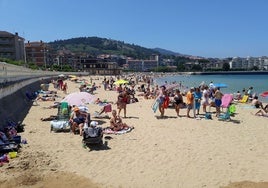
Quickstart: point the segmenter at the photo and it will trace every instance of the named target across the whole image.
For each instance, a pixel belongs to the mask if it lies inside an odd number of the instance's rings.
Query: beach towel
[[[103,129],[103,134],[124,134],[132,131],[134,129],[131,127],[127,128],[129,129],[125,129],[118,131],[114,131],[110,128],[108,127]]]
[[[104,112],[107,113],[112,111],[112,107],[111,104],[108,104],[104,106]]]
[[[224,94],[222,98],[222,102],[221,107],[226,108],[228,108],[230,104],[233,100],[233,95],[229,94]]]
[[[156,113],[156,112],[159,107],[159,101],[160,100],[156,99],[151,108],[152,108],[153,112]]]
[[[69,121],[61,120],[52,120],[51,122],[50,120],[51,130],[52,130],[56,131],[70,128]]]

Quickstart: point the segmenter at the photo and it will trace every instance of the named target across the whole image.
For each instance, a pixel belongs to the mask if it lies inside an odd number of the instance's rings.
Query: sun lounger
[[[248,101],[249,97],[248,95],[244,95],[242,99],[238,101],[241,103],[246,103]]]

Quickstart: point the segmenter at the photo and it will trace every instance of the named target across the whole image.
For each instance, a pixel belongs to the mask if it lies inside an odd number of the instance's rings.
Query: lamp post
[[[24,65],[25,67],[27,63],[26,52],[25,43],[25,39],[24,38],[23,42],[24,56]]]
[[[26,54],[25,43],[25,39],[23,38],[19,38],[18,41],[19,41],[19,45],[21,45],[22,42],[23,46],[23,53],[24,67],[26,64]],[[21,49],[21,48],[20,47],[20,49]]]
[[[43,58],[45,69],[47,68],[47,61],[46,56],[46,52],[47,52],[49,51],[44,48],[44,49],[40,51],[43,52]]]

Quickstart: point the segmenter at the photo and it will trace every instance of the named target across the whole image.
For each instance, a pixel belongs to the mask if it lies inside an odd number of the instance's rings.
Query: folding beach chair
[[[236,108],[234,104],[233,104],[228,107],[226,112],[222,114],[219,115],[218,120],[227,121],[231,120],[231,116],[233,116],[236,110]]]
[[[50,131],[58,132],[63,131],[68,132],[66,131],[70,131],[70,125],[69,121],[70,115],[70,111],[69,104],[66,102],[61,102],[61,103],[58,108],[58,112],[56,120],[54,120],[50,121],[51,129]]]
[[[107,113],[112,111],[112,105],[110,104],[105,104],[107,105],[103,106],[99,112],[96,111],[94,114],[94,117],[97,118],[101,118],[102,117],[101,114],[106,113],[106,116],[103,117],[107,117],[108,116]]]

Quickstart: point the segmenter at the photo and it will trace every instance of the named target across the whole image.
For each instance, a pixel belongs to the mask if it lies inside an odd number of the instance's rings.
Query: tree
[[[228,64],[227,62],[223,64],[222,70],[225,71],[229,71],[230,69],[230,67],[229,62]]]

